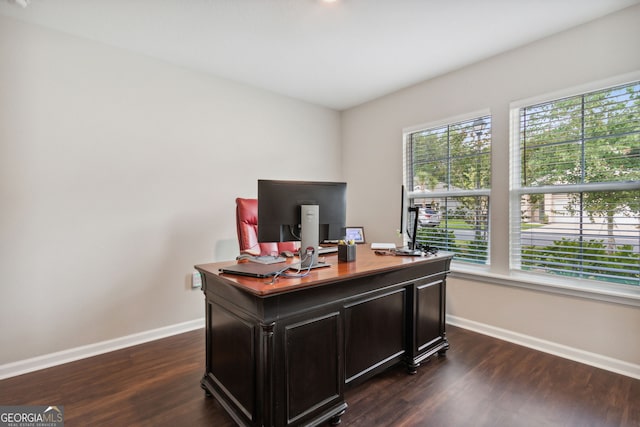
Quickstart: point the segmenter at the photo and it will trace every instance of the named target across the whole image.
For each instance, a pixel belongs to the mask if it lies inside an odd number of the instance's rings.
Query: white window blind
[[[412,131],[405,134],[405,185],[408,190],[407,194],[412,206],[419,207],[419,222],[417,232],[417,243],[431,246],[456,253],[455,260],[484,264],[489,264],[489,202],[491,167],[491,119],[489,115]],[[413,219],[409,217],[408,225],[413,224]],[[408,230],[412,235],[414,230]]]
[[[523,271],[640,286],[640,82],[629,84],[519,108],[519,139],[515,148],[517,156],[513,156],[511,246],[512,268]]]

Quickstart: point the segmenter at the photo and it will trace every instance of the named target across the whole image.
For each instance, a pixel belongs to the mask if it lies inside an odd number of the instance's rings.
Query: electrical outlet
[[[197,272],[193,272],[191,276],[191,282],[192,288],[201,288],[202,286],[202,279],[200,273],[196,271]]]

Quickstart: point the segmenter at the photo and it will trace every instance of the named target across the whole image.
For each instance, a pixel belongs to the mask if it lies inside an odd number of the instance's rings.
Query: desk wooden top
[[[420,257],[376,255],[368,246],[358,245],[356,257],[356,261],[350,262],[338,262],[337,254],[324,255],[319,258],[332,266],[314,269],[305,277],[299,278],[288,278],[280,277],[273,284],[271,278],[254,278],[245,276],[221,273],[220,268],[236,264],[236,261],[230,261],[196,265],[195,268],[202,273],[214,275],[224,282],[259,296],[266,296],[329,283],[333,283],[382,272],[400,269],[412,264],[452,258],[453,254],[446,252],[442,252],[435,255]],[[294,258],[287,261],[290,265],[297,262],[299,258]],[[275,269],[286,264],[273,264]]]

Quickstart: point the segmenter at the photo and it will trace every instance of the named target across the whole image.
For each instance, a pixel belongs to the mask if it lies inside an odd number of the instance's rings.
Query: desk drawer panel
[[[341,350],[341,322],[339,311],[317,317],[313,317],[285,327],[285,379],[287,407],[287,424],[296,424],[301,420],[307,418],[342,399],[342,378],[340,370]]]
[[[406,290],[402,288],[392,292],[359,301],[345,306],[345,354],[346,382],[348,383],[403,354],[405,349],[405,321],[406,315],[405,308]]]

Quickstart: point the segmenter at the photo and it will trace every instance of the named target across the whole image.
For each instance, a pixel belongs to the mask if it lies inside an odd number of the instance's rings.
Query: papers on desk
[[[371,243],[371,249],[374,250],[387,250],[396,249],[396,245],[393,243]]]

